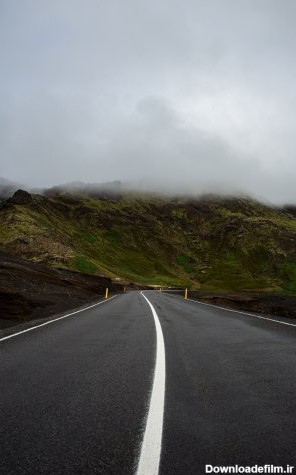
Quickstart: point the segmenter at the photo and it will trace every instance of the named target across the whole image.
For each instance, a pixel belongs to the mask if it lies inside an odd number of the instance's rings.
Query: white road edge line
[[[249,313],[237,310],[227,308],[203,302],[197,300],[189,299],[183,299],[183,300],[187,301],[186,300],[203,305],[208,306],[215,308],[221,309],[227,311],[244,315],[251,316],[255,318],[266,320],[284,325],[296,327],[296,324],[285,322],[278,320]],[[181,297],[164,292],[163,292],[165,295],[181,299],[183,298]]]
[[[87,307],[68,314],[54,319],[38,325],[31,327],[19,332],[0,338],[0,342],[12,338],[21,334],[24,333],[34,330],[37,328],[45,326],[53,323],[57,321],[68,317],[84,311],[104,303],[116,297],[118,295],[115,295],[107,299],[100,302]]]
[[[146,422],[146,426],[142,442],[141,450],[136,475],[158,475],[161,452],[163,424],[165,391],[165,350],[163,334],[158,316],[153,306],[144,294],[141,291],[141,294],[145,299],[149,305],[153,315],[156,331],[156,355],[153,382],[148,413]]]

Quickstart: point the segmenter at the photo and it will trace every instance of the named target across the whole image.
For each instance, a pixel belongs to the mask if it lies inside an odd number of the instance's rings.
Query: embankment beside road
[[[296,297],[282,294],[262,293],[254,292],[231,293],[215,292],[211,292],[188,290],[188,298],[208,303],[215,305],[232,309],[250,312],[261,313],[267,315],[296,319]],[[164,291],[176,295],[184,295],[184,290],[180,291]]]
[[[123,284],[113,282],[110,278],[101,276],[84,274],[58,269],[51,268],[16,257],[1,253],[0,258],[0,330],[33,319],[45,318],[85,304],[93,301],[103,296],[107,286],[111,294],[123,291]]]

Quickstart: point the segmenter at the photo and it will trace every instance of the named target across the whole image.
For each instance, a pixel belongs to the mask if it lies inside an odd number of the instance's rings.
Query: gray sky
[[[163,190],[202,192],[211,191],[248,193],[275,202],[296,202],[296,73],[296,0],[21,0],[0,0],[0,176],[35,186],[47,186],[74,181],[96,182],[121,180]]]

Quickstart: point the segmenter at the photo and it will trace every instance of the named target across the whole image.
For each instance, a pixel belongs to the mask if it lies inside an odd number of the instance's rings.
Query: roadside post
[[[106,288],[105,297],[106,300],[108,297],[109,290],[110,289]]]
[[[186,287],[185,292],[184,299],[187,299],[188,297],[188,290]]]

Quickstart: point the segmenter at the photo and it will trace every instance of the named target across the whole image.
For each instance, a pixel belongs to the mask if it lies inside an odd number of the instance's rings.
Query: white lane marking
[[[38,325],[31,327],[19,332],[0,338],[0,342],[14,337],[20,335],[20,334],[28,332],[40,327],[48,325],[57,321],[68,317],[84,311],[99,305],[108,301],[116,297],[118,295],[115,295],[110,298],[106,300],[104,300],[100,302],[87,307],[68,314],[57,318]]]
[[[158,475],[161,452],[162,435],[163,427],[164,406],[165,388],[165,350],[163,334],[158,316],[153,306],[144,294],[141,291],[141,294],[145,299],[149,305],[153,315],[156,331],[156,356],[153,383],[148,414],[146,424],[136,475]]]
[[[220,309],[227,311],[244,315],[251,316],[255,318],[266,320],[273,322],[278,323],[285,325],[296,327],[296,324],[285,322],[279,320],[261,316],[237,310],[235,310],[207,303],[196,300],[190,299],[188,298],[187,300],[196,303],[207,306]],[[168,293],[163,292],[164,294],[168,296],[172,296],[176,298],[182,299],[181,297],[175,295],[171,295]]]

